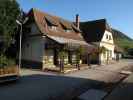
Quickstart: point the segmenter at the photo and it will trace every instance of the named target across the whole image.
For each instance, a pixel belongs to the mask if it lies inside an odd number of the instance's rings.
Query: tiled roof
[[[49,25],[58,26],[58,23],[53,19],[51,17],[45,16],[45,18],[44,16],[45,20]]]
[[[28,16],[29,16],[33,17],[35,22],[36,22],[36,24],[41,32],[42,33],[45,35],[48,35],[62,37],[72,39],[79,40],[83,40],[83,38],[81,34],[80,35],[80,31],[78,32],[77,30],[79,29],[75,30],[74,30],[72,26],[74,25],[72,22],[68,21],[56,16],[53,16],[49,14],[42,12],[36,9],[31,9],[29,13],[28,12]],[[57,26],[57,27],[56,31],[50,29],[48,23],[53,25],[56,26]],[[67,29],[71,29],[71,32],[65,32],[65,30],[62,26],[63,23],[63,26]]]
[[[102,19],[98,20],[85,22],[81,22],[80,25],[80,29],[82,30],[83,34],[84,37],[87,42],[100,42],[104,34],[105,30],[107,30],[111,32],[112,32],[110,27],[107,22],[106,19]]]
[[[73,24],[71,22],[67,22],[67,21],[61,19],[60,22],[60,23],[64,29],[70,29],[71,31],[72,27],[71,25]]]
[[[87,53],[91,53],[96,51],[98,49],[92,45],[87,43],[84,41],[76,40],[63,38],[61,37],[51,36],[47,35],[47,37],[59,43],[60,44],[66,44],[66,46],[70,46],[72,50],[73,46],[75,49],[76,47],[79,48],[77,47],[81,46],[86,50],[83,52]]]

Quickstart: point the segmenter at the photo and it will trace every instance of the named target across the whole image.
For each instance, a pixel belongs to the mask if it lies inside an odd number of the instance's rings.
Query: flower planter
[[[13,68],[11,65],[10,67],[6,67],[0,68],[0,83],[2,83],[14,81],[18,79],[19,79],[19,72],[17,71],[19,71],[17,66],[13,66]]]
[[[0,75],[13,74],[17,74],[18,73],[18,69],[17,66],[12,66],[14,67],[10,66],[12,67],[6,67],[0,68]]]
[[[4,73],[2,68],[0,68],[0,75],[3,75]]]

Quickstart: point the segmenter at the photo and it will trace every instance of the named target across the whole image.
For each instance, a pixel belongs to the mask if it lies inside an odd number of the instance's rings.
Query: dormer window
[[[57,31],[58,23],[57,22],[53,17],[49,16],[45,16],[45,21],[46,21],[48,26],[50,30]]]
[[[73,31],[69,29],[65,29],[64,31],[69,33],[69,32]]]
[[[55,32],[57,30],[57,26],[50,26],[50,30],[54,30]]]

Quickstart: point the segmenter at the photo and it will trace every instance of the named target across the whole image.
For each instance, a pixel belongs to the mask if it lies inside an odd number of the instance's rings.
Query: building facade
[[[84,51],[80,57],[79,56],[80,62],[80,64],[87,64],[88,60],[87,59],[91,51],[94,47],[85,42],[81,34],[81,32],[77,24],[79,24],[77,18],[78,20],[78,15],[76,18],[77,23],[76,25],[69,21],[63,19],[59,17],[48,14],[35,9],[31,9],[27,15],[26,17],[29,17],[29,19],[25,25],[23,25],[23,29],[22,50],[22,60],[23,66],[27,66],[28,67],[44,69],[49,68],[55,68],[60,66],[58,65],[61,65],[62,56],[63,58],[63,64],[66,65],[75,65],[77,60],[77,51],[82,48]]]
[[[99,20],[84,22],[80,24],[80,28],[83,32],[83,35],[85,39],[87,42],[92,44],[96,46],[97,46],[97,52],[94,52],[96,53],[92,55],[92,62],[98,63],[102,64],[111,62],[114,58],[115,57],[114,54],[114,49],[115,47],[113,38],[112,31],[106,20],[107,19],[101,19]]]

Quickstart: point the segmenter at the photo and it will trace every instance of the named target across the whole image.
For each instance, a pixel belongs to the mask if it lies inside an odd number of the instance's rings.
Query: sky
[[[26,12],[27,12],[32,8],[36,8],[44,12],[46,12],[53,15],[59,16],[63,18],[71,21],[75,21],[75,15],[78,14],[79,14],[80,18],[80,21],[88,21],[95,20],[99,19],[106,18],[110,26],[123,32],[130,37],[133,38],[133,0],[17,0],[17,1],[22,9]]]

